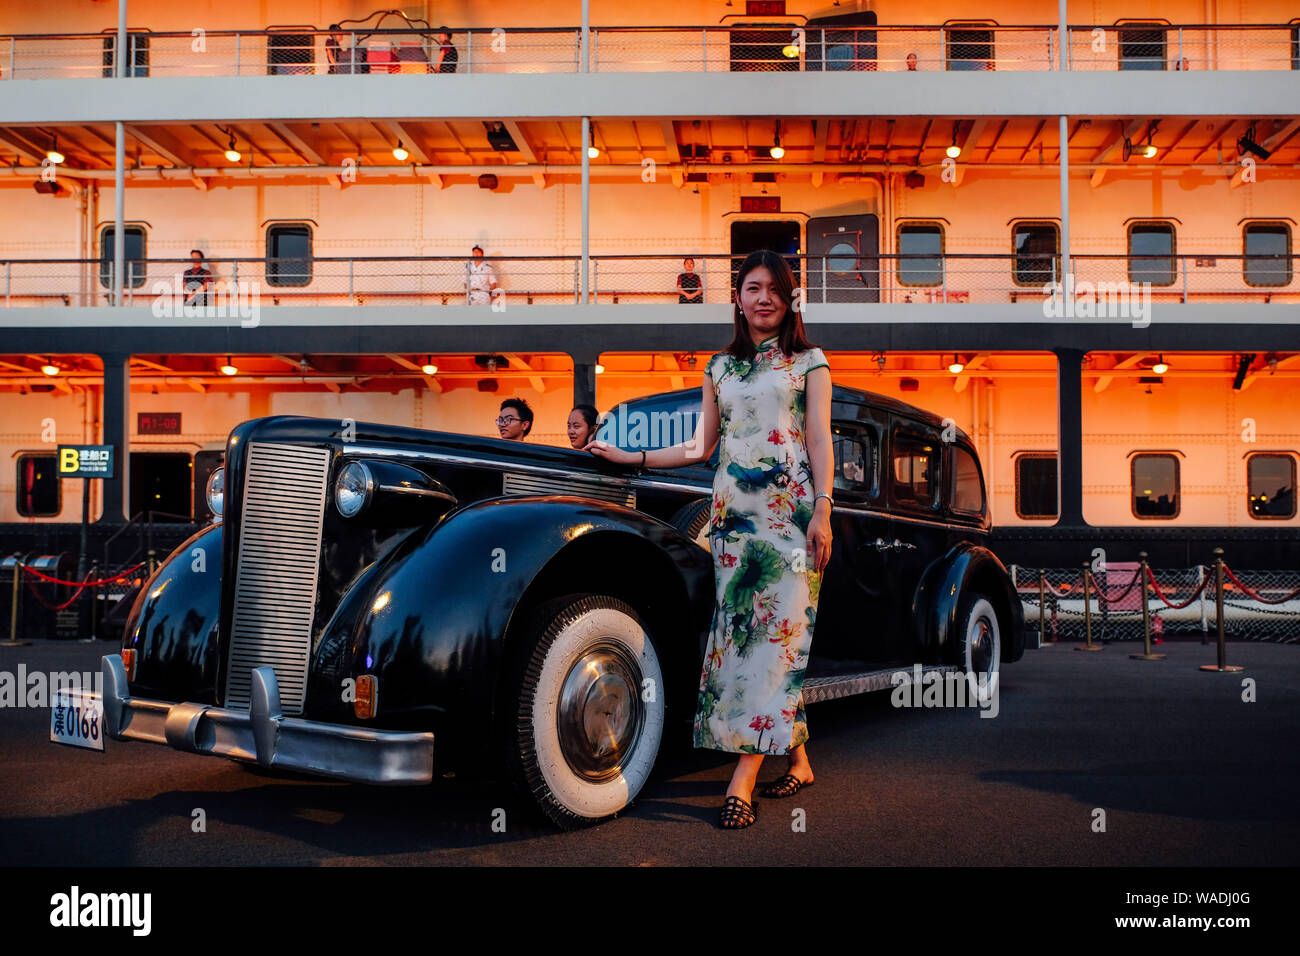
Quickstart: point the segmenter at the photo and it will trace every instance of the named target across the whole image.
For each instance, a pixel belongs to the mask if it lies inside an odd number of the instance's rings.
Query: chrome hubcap
[[[611,644],[600,644],[589,649],[572,664],[561,687],[557,713],[558,736],[562,752],[571,769],[586,780],[601,780],[617,775],[639,736],[645,718],[640,696],[641,674],[635,658],[623,647]]]
[[[970,637],[971,655],[971,671],[975,674],[982,674],[990,680],[992,676],[993,633],[990,623],[986,618],[981,616],[971,623],[973,633]]]

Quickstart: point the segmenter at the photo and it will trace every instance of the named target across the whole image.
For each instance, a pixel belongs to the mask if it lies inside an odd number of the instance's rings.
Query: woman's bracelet
[[[817,498],[826,498],[830,504],[830,505],[833,510],[834,503],[833,499],[831,495],[826,493],[819,493],[815,495],[814,502],[815,505]]]
[[[644,448],[642,451],[642,459],[639,468],[643,470],[646,467],[647,453]]]

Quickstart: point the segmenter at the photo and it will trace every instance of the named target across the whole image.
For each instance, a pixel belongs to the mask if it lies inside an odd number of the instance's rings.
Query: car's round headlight
[[[338,474],[335,485],[335,501],[338,511],[345,517],[354,517],[366,507],[373,495],[375,484],[371,471],[364,463],[353,461],[344,466]]]
[[[205,494],[208,508],[218,521],[223,516],[224,496],[224,467],[218,467],[212,471],[207,481]]]

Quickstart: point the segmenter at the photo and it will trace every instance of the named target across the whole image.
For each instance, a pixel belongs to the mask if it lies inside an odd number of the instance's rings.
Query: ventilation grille
[[[329,449],[253,441],[249,448],[240,523],[234,606],[225,695],[226,707],[249,707],[251,670],[260,666],[271,666],[275,672],[285,714],[301,714],[304,703],[321,544],[322,524],[330,455]]]
[[[624,483],[616,484],[578,479],[541,476],[512,473],[504,473],[503,495],[576,495],[598,499],[624,505],[630,508],[636,508],[636,492]]]

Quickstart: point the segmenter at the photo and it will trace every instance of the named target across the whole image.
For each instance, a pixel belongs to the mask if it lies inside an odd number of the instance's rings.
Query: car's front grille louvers
[[[249,447],[239,522],[238,558],[225,696],[226,707],[249,706],[251,670],[261,665],[274,667],[284,713],[301,714],[305,696],[321,545],[322,525],[330,456],[329,449],[254,441]]]
[[[608,482],[505,472],[503,483],[503,495],[576,495],[608,501],[632,508],[636,508],[636,492],[624,482]]]

